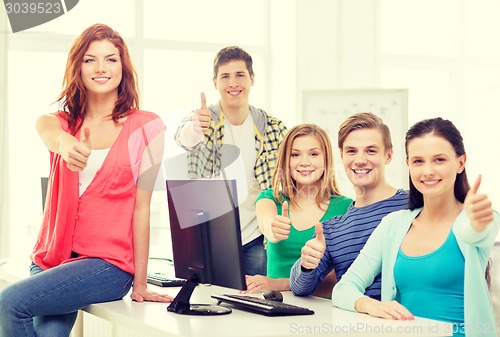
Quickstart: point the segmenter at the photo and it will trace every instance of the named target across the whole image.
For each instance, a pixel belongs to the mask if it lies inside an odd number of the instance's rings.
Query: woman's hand
[[[280,278],[276,279],[267,277],[262,275],[253,275],[255,276],[245,275],[246,279],[247,289],[246,291],[242,291],[242,293],[251,293],[260,292],[268,290],[286,291],[291,289],[289,283],[290,283],[289,278]]]
[[[481,183],[481,174],[477,179],[472,188],[468,192],[464,202],[464,207],[466,210],[472,226],[476,232],[481,232],[485,229],[487,225],[493,221],[494,217],[493,213],[492,204],[490,200],[486,194],[478,194],[477,192]]]
[[[171,296],[164,294],[159,294],[148,289],[147,286],[141,286],[135,287],[134,285],[132,293],[130,296],[134,301],[141,302],[147,301],[154,302],[160,302],[167,303],[172,302],[173,298]]]
[[[288,239],[290,232],[291,224],[291,220],[288,215],[288,203],[289,202],[285,201],[282,206],[282,215],[276,215],[273,219],[271,226],[271,230],[274,237],[277,242]]]
[[[58,151],[62,157],[67,163],[68,168],[73,171],[83,171],[87,164],[88,159],[91,153],[90,136],[90,131],[88,128],[84,128],[82,137],[81,141],[75,140],[77,139],[68,134],[63,134],[59,140]]]
[[[414,316],[402,305],[396,301],[384,302],[379,301],[365,296],[357,300],[355,304],[355,310],[362,313],[366,313],[371,316],[388,319],[397,320],[414,320]]]

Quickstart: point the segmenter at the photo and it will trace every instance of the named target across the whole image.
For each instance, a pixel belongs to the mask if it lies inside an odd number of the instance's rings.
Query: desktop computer
[[[227,314],[231,312],[230,308],[218,305],[202,304],[190,304],[190,298],[196,286],[200,283],[206,283],[233,289],[246,290],[246,283],[243,269],[241,236],[236,181],[232,180],[166,180],[175,277],[188,279],[167,309],[171,312],[190,315],[216,315]],[[298,315],[308,315],[315,314],[312,310],[272,300],[243,295],[211,295],[219,304],[224,302],[237,308],[269,316]]]
[[[188,280],[169,307],[169,311],[185,314],[208,315],[229,313],[230,309],[218,306],[202,305],[191,305],[188,300],[198,283],[205,283],[242,290],[246,289],[245,275],[243,271],[241,235],[239,217],[238,204],[235,180],[201,179],[173,180],[167,179],[166,183],[175,276]]]

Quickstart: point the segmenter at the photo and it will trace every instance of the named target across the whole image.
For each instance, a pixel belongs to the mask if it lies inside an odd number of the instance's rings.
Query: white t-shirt
[[[91,154],[88,158],[87,165],[84,170],[79,172],[79,196],[81,196],[90,184],[98,170],[100,169],[106,157],[110,150],[110,148],[106,149],[92,150]]]
[[[254,169],[256,158],[254,124],[251,113],[241,125],[237,126],[230,124],[228,120],[224,118],[224,139],[223,143],[233,145],[239,148],[240,154],[235,161],[223,168],[224,179],[235,179],[237,183],[239,208],[242,243],[243,245],[255,239],[261,235],[256,218],[255,207],[255,200],[261,190],[259,185],[255,178]],[[224,163],[224,151],[223,151],[222,159]]]

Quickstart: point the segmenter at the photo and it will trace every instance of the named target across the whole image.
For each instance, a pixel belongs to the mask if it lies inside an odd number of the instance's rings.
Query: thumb
[[[205,109],[205,110],[207,109],[206,102],[206,97],[204,93],[205,92],[201,92],[200,99],[201,97],[201,109]]]
[[[469,191],[470,194],[476,194],[478,190],[481,183],[482,177],[483,176],[479,175],[471,189]]]
[[[315,226],[315,231],[316,237],[319,241],[324,242],[325,242],[325,239],[322,224],[318,222]]]
[[[288,201],[285,201],[282,205],[282,214],[280,214],[284,217],[288,217],[286,218],[290,217],[288,215],[289,209],[288,205]]]
[[[91,149],[90,136],[90,129],[87,127],[85,127],[83,131],[84,132],[83,136],[83,140],[81,142],[86,145],[89,149]]]

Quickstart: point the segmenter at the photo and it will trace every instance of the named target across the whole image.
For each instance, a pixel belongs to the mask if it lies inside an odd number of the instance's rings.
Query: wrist
[[[146,278],[142,279],[141,277],[140,281],[138,278],[134,277],[133,283],[133,287],[136,288],[147,288],[147,280]]]
[[[267,240],[272,243],[274,243],[278,242],[274,236],[273,231],[272,233],[272,229],[267,229],[269,230],[265,230],[265,234],[264,235]]]
[[[357,312],[362,313],[367,313],[369,312],[367,307],[368,307],[372,299],[366,296],[363,296],[359,298],[359,299],[355,301],[354,308]]]
[[[75,137],[65,132],[62,132],[57,139],[57,142],[56,153],[63,155],[62,151],[63,153],[64,148],[68,148],[65,144],[73,141],[76,142],[78,142]]]
[[[193,147],[196,145],[202,140],[203,134],[200,134],[194,131],[194,123],[191,121],[187,121],[184,125],[181,130],[179,135],[179,139],[181,144],[186,147]]]
[[[281,291],[289,291],[291,290],[290,283],[290,279],[288,278],[283,278],[281,283]]]

